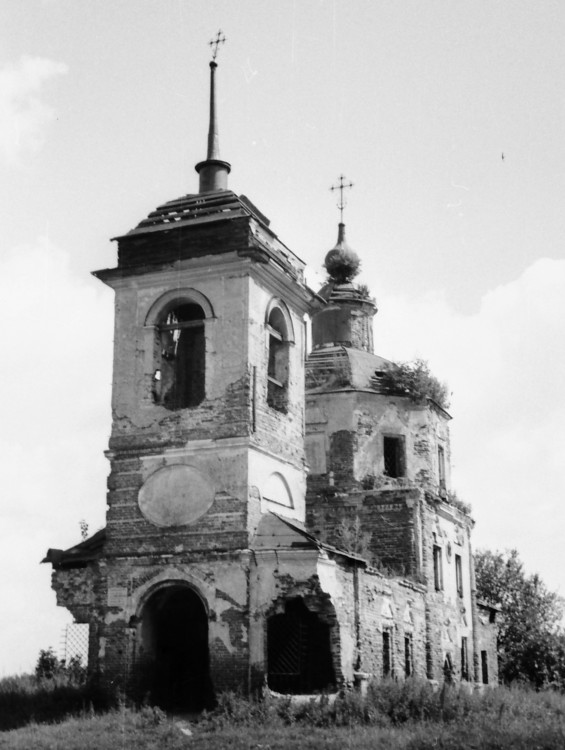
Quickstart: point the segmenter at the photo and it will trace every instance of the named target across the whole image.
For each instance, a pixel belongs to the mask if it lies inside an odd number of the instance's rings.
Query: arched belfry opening
[[[163,312],[157,327],[157,365],[154,376],[154,401],[171,410],[175,410],[195,406],[201,403],[205,396],[205,330],[204,325],[205,313],[200,305],[190,302],[181,302]]]
[[[267,643],[268,687],[277,692],[291,694],[301,694],[335,690],[336,680],[331,648],[330,626],[320,615],[309,610],[302,599],[297,597],[286,601],[284,613],[275,614],[267,620]]]
[[[198,711],[211,706],[213,702],[213,693],[209,671],[208,618],[202,598],[190,587],[180,584],[171,584],[159,588],[147,601],[143,608],[140,619],[141,661],[143,690],[152,702],[165,710],[182,711]]]

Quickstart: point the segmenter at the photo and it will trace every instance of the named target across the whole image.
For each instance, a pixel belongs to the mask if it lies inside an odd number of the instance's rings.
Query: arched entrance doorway
[[[210,706],[213,696],[209,673],[208,618],[202,599],[194,590],[185,585],[175,583],[160,587],[148,600],[141,613],[141,652],[144,688],[153,703],[166,710],[181,711],[198,711]]]

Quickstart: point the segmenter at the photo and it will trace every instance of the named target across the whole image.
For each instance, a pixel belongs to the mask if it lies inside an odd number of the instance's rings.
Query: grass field
[[[123,705],[99,714],[90,709],[56,724],[32,723],[10,731],[0,732],[0,748],[23,750],[134,750],[193,748],[201,750],[299,750],[355,748],[359,750],[436,750],[544,750],[565,748],[565,697],[553,692],[537,693],[522,689],[497,688],[481,694],[460,690],[434,691],[428,684],[415,682],[399,683],[374,684],[365,700],[355,693],[345,693],[331,706],[325,701],[296,705],[286,700],[268,700],[254,704],[233,695],[221,696],[216,710],[190,723],[190,737],[180,730],[186,724],[149,706],[137,710]],[[4,708],[2,685],[0,681],[0,713]]]

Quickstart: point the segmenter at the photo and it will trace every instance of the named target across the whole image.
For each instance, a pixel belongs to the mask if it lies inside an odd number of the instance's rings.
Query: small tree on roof
[[[449,406],[449,393],[447,385],[439,381],[437,377],[432,374],[426,361],[422,359],[417,359],[412,362],[395,363],[383,372],[381,383],[384,389],[391,393],[408,396],[416,402],[422,402],[429,398],[446,410]]]

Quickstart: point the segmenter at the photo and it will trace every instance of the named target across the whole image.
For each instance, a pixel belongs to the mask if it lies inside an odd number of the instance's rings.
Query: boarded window
[[[468,647],[467,638],[462,636],[461,643],[461,680],[469,681],[469,678]]]
[[[433,557],[434,579],[434,583],[436,591],[440,591],[443,590],[443,573],[442,550],[440,546],[434,544],[433,549]]]
[[[445,464],[445,452],[443,447],[439,445],[438,450],[438,473],[439,483],[440,489],[446,489]]]
[[[445,658],[443,669],[445,682],[448,684],[453,684],[454,668],[451,656],[448,652]]]
[[[463,597],[463,584],[462,563],[462,559],[460,555],[456,554],[455,557],[455,562],[456,584],[458,596]]]
[[[488,656],[487,651],[483,650],[481,652],[481,664],[482,680],[483,684],[489,684],[488,660]]]
[[[154,374],[154,401],[169,409],[174,410],[195,406],[203,401],[205,394],[205,355],[204,312],[198,304],[186,303],[169,310],[158,327],[158,339],[160,363]]]
[[[330,628],[317,614],[310,612],[301,598],[286,601],[284,614],[278,614],[268,618],[267,631],[268,684],[273,691],[284,693],[295,694],[324,690],[332,690],[335,686],[335,676],[330,646]]]
[[[392,654],[391,631],[387,630],[383,630],[382,637],[382,653],[383,675],[384,677],[392,675]]]
[[[412,637],[410,634],[404,636],[404,669],[406,677],[410,677],[413,673],[413,652]]]
[[[268,337],[267,400],[269,406],[279,411],[286,412],[288,400],[289,354],[289,346],[286,322],[280,309],[274,308],[270,313],[267,326]]]
[[[387,476],[395,478],[405,476],[405,461],[404,438],[401,436],[384,436],[383,441],[384,465],[384,472]]]

